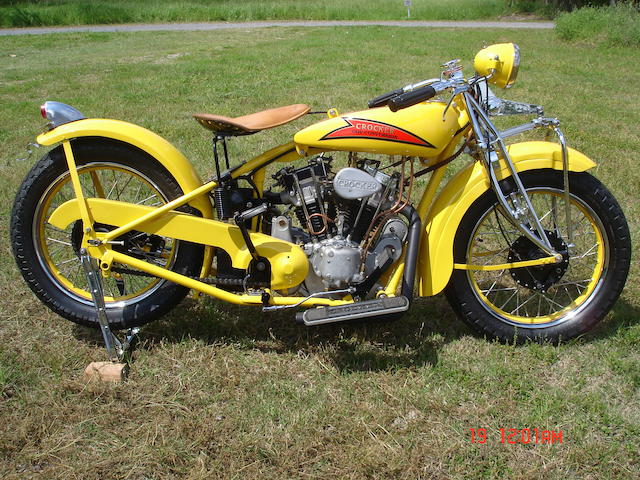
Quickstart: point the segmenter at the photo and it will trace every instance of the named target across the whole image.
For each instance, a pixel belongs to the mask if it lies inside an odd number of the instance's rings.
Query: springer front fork
[[[504,212],[516,228],[527,238],[548,255],[555,257],[557,261],[562,261],[562,254],[556,251],[550,242],[548,237],[514,166],[503,140],[504,138],[538,128],[546,128],[555,132],[561,146],[563,166],[563,195],[565,206],[566,225],[568,233],[567,244],[572,247],[573,241],[573,236],[570,213],[570,197],[568,177],[568,155],[565,139],[559,127],[559,120],[550,118],[540,117],[530,123],[522,125],[500,132],[495,126],[481,107],[469,93],[464,93],[470,119],[477,141],[478,147],[482,151],[484,164],[488,173],[490,183]],[[496,170],[500,169],[500,160],[504,161],[512,177],[516,190],[507,195],[502,189],[496,175]]]

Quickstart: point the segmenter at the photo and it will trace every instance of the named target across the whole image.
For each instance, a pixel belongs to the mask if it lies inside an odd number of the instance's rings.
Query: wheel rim
[[[46,221],[56,208],[65,202],[75,198],[69,174],[66,172],[53,181],[42,196],[37,206],[33,221],[34,243],[38,260],[47,275],[59,289],[86,304],[92,303],[84,271],[81,264],[78,251],[82,236],[82,221],[70,224],[65,230],[60,230]],[[122,201],[150,206],[158,206],[169,201],[152,180],[138,171],[120,164],[105,162],[93,162],[78,167],[78,173],[84,194],[88,197],[96,197]],[[105,293],[105,300],[110,307],[121,306],[136,302],[152,294],[165,282],[161,279],[123,272],[113,274],[108,278],[103,278],[103,286]],[[170,268],[174,261],[178,242],[162,237],[164,243],[161,250],[150,251],[151,244],[144,241],[151,237],[141,232],[137,232],[128,238],[130,247],[127,253],[133,253],[163,267]],[[114,263],[113,268],[131,270],[124,265]],[[105,231],[111,229],[107,226],[102,226]],[[100,226],[93,225],[99,231]]]
[[[569,248],[569,263],[564,272],[558,267],[558,273],[552,271],[556,266],[493,271],[466,271],[467,278],[475,295],[486,310],[506,323],[525,328],[543,328],[568,321],[585,308],[595,298],[602,283],[609,259],[607,240],[602,223],[591,207],[575,195],[571,195],[570,216],[574,234],[574,246]],[[477,265],[508,263],[520,234],[505,217],[496,203],[482,215],[475,226],[466,250],[467,263]],[[547,187],[527,189],[535,210],[540,217],[544,229],[553,232],[564,242],[568,238],[563,191]],[[526,285],[513,273],[517,270],[530,270],[532,277],[539,277],[548,271],[553,281],[550,287],[542,290]]]

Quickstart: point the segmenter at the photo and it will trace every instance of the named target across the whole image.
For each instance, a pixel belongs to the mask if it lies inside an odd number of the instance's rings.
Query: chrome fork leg
[[[571,210],[569,186],[568,163],[568,153],[564,133],[556,126],[553,130],[556,134],[559,140],[561,146],[563,166],[563,178],[564,190],[563,194],[565,206],[566,225],[568,238],[568,245],[573,248],[573,231],[571,223]]]
[[[135,328],[129,329],[125,335],[124,339],[120,340],[111,330],[107,319],[101,275],[92,258],[88,254],[85,248],[80,250],[81,262],[84,268],[103,338],[110,362],[118,362],[123,360],[139,329]]]

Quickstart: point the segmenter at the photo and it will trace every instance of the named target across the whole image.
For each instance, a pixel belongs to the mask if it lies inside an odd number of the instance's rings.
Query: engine
[[[379,162],[365,159],[350,162],[351,166],[332,172],[331,157],[318,156],[310,160],[306,166],[296,169],[290,166],[282,169],[273,177],[282,191],[278,193],[282,203],[289,206],[289,210],[273,217],[271,221],[271,236],[302,245],[309,259],[310,269],[303,286],[307,293],[340,289],[350,286],[367,285],[367,291],[374,287],[376,281],[392,263],[400,257],[408,229],[407,225],[397,214],[402,207],[403,179],[400,173],[386,174],[379,169]]]

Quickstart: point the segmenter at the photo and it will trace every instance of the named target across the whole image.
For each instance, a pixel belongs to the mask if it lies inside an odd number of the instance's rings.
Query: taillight
[[[85,119],[84,115],[76,109],[68,105],[54,101],[46,101],[40,108],[42,117],[47,121],[48,128],[55,128],[63,124],[83,119]]]

